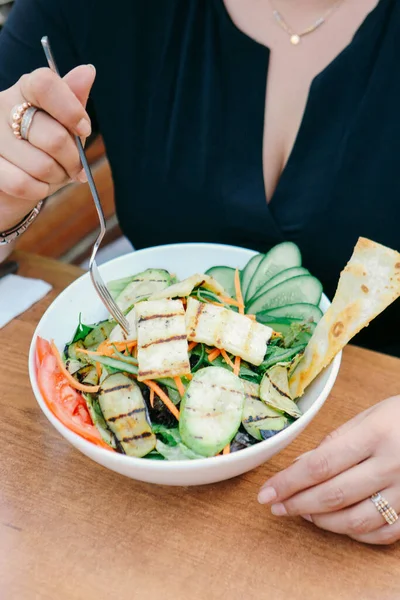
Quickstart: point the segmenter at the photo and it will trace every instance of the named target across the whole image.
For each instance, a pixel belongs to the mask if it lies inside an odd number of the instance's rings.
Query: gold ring
[[[11,126],[14,134],[17,139],[23,139],[21,132],[21,123],[25,113],[28,109],[32,107],[32,104],[29,102],[24,102],[16,107],[12,115],[12,122]]]
[[[383,497],[380,493],[373,494],[370,498],[378,511],[389,525],[393,525],[397,521],[399,517],[397,513]]]

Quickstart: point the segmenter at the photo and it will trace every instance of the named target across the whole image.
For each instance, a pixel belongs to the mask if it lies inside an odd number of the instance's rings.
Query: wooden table
[[[0,600],[128,600],[140,598],[170,600],[268,599],[273,600],[333,600],[358,598],[362,600],[396,600],[400,598],[400,546],[381,548],[364,546],[343,537],[323,532],[306,522],[272,517],[256,500],[257,491],[267,477],[286,466],[299,454],[311,448],[332,429],[382,398],[399,392],[400,361],[353,347],[346,348],[338,379],[330,398],[311,426],[285,451],[260,468],[230,482],[198,488],[168,488],[139,483],[108,471],[87,459],[60,437],[39,410],[30,388],[27,370],[28,346],[38,319],[55,295],[79,274],[79,269],[20,253],[21,274],[45,278],[55,289],[46,299],[0,331],[0,441]]]

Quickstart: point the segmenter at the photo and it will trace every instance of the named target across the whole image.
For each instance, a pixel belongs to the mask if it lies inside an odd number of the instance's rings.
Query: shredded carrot
[[[245,315],[250,319],[254,321],[256,321],[256,315],[250,314]]]
[[[154,398],[155,394],[154,389],[151,388],[150,391],[150,404],[153,409],[154,407]]]
[[[215,350],[211,352],[208,356],[208,361],[211,362],[212,362],[220,355],[221,351],[219,349],[215,349]]]
[[[102,373],[102,367],[100,363],[98,362],[96,362],[96,370],[99,381],[100,380]]]
[[[222,454],[225,455],[229,454],[230,452],[230,443],[228,443],[224,448]]]
[[[273,331],[272,335],[271,336],[272,339],[277,338],[282,338],[283,336],[284,335],[280,332]]]
[[[182,382],[180,376],[179,378],[178,376],[173,378],[176,385],[178,389],[180,396],[183,397],[185,393],[185,388]]]
[[[238,269],[236,269],[235,272],[234,282],[235,286],[236,297],[238,304],[239,312],[240,314],[244,314],[244,304],[243,297],[241,289],[240,278]]]
[[[230,358],[227,353],[223,348],[220,352],[226,363],[234,369],[234,364]]]
[[[231,298],[229,297],[222,296],[218,296],[218,297],[223,303],[228,304],[239,307],[239,301]]]
[[[100,386],[95,386],[82,384],[77,381],[69,372],[65,366],[63,362],[59,352],[53,340],[51,344],[52,351],[56,359],[58,367],[71,386],[80,391],[88,393],[96,393],[100,390]]]
[[[175,416],[178,421],[180,416],[179,410],[176,407],[171,401],[167,394],[160,388],[158,384],[151,380],[146,380],[142,382],[153,390],[174,416]]]
[[[108,351],[110,351],[110,346],[107,340],[106,340],[101,343],[100,344],[97,349],[97,352],[104,354]]]
[[[106,344],[111,345],[112,345],[116,347],[118,351],[123,351],[127,349],[131,349],[137,345],[137,341],[133,341],[129,341],[113,342],[109,342]]]
[[[80,353],[96,356],[106,356],[110,357],[112,355],[110,352],[110,350],[106,350],[103,352],[96,351],[92,351],[84,349],[79,348],[77,352]]]
[[[192,381],[193,375],[194,374],[189,373],[185,375],[185,378],[190,381],[191,379]]]
[[[240,369],[241,360],[239,356],[237,356],[235,357],[234,368],[234,374],[239,377]]]
[[[188,351],[192,351],[198,344],[197,342],[191,342],[188,347]]]

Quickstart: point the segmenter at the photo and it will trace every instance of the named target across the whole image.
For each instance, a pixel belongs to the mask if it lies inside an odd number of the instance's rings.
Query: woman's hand
[[[292,516],[299,515],[313,522],[316,526],[329,531],[347,535],[357,541],[374,544],[390,544],[400,539],[400,519],[392,525],[387,524],[369,497],[379,492],[400,515],[400,396],[388,399],[360,414],[329,435],[318,448],[301,456],[289,467],[266,482],[259,494],[259,501],[264,504],[272,504],[272,513],[278,516]]]
[[[62,79],[47,68],[39,69],[27,75],[22,76],[14,86],[0,93],[0,231],[5,231],[19,222],[38,202],[62,187],[72,180],[86,181],[80,162],[77,148],[73,138],[73,134],[86,138],[91,132],[90,120],[85,108],[89,93],[95,78],[95,69],[90,65],[77,67]],[[17,139],[14,135],[11,126],[13,113],[16,107],[26,101],[40,109],[35,115],[29,133],[29,141]]]

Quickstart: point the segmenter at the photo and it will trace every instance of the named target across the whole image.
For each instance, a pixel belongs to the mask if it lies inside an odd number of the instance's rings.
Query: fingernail
[[[76,128],[77,134],[81,136],[87,137],[90,135],[91,131],[91,127],[88,121],[84,118],[82,118],[78,124]]]
[[[287,515],[287,511],[285,507],[282,503],[278,503],[271,506],[271,513],[276,516],[285,516]]]
[[[87,64],[87,66],[93,69],[96,74],[96,69],[94,65],[92,64]]]
[[[77,176],[78,181],[80,181],[82,183],[86,183],[88,180],[85,172],[83,168]]]
[[[301,517],[302,518],[306,520],[306,521],[313,522],[312,519],[311,515],[300,515]]]
[[[261,489],[258,496],[258,500],[260,504],[268,504],[272,502],[277,499],[277,494],[274,488],[270,487],[266,487],[262,489]]]

